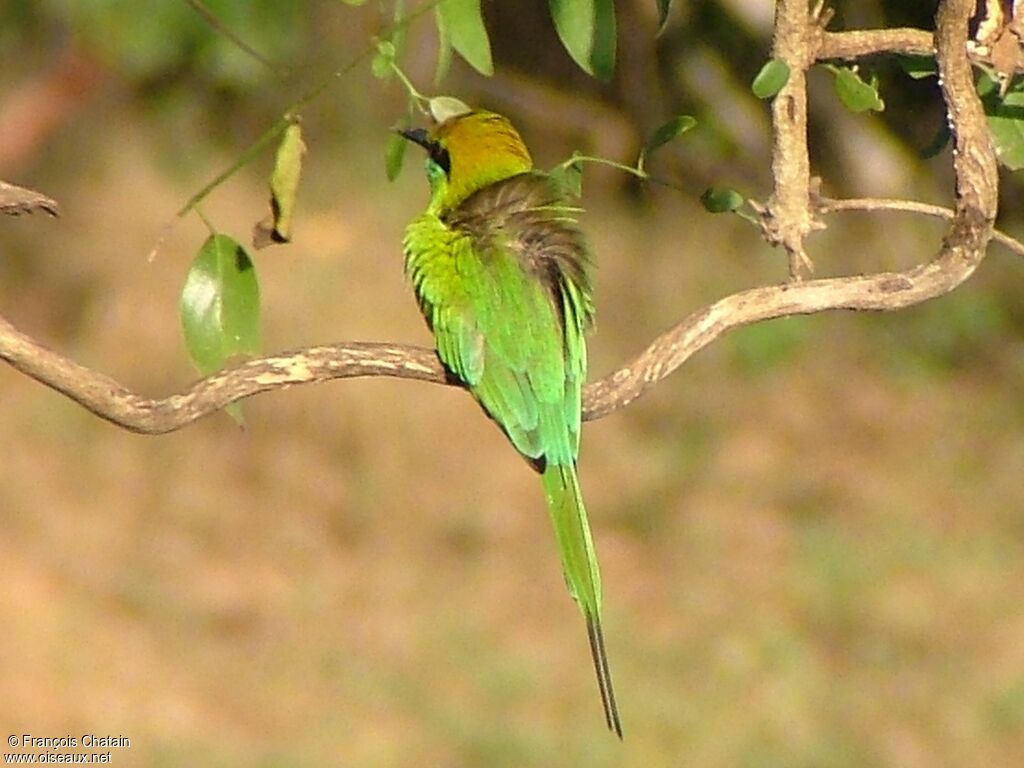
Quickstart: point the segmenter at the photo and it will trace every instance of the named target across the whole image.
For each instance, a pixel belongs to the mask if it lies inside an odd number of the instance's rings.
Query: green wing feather
[[[591,323],[593,312],[586,245],[572,218],[575,210],[563,204],[550,177],[530,171],[487,186],[442,217],[430,211],[412,222],[405,237],[406,268],[425,316],[435,335],[439,357],[451,372],[466,384],[488,414],[500,425],[514,445],[541,473],[568,588],[585,616],[608,725],[621,736],[601,629],[601,587],[597,561],[576,472],[581,416],[581,390],[586,372],[585,332]]]

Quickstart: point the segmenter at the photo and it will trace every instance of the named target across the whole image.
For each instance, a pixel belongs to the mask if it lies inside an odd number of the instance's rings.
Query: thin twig
[[[916,201],[893,199],[871,198],[851,198],[843,199],[819,198],[818,211],[823,214],[848,211],[874,212],[879,211],[894,211],[921,214],[946,220],[953,220],[955,211],[945,207]],[[993,231],[992,239],[1018,255],[1024,257],[1024,243],[997,229]]]
[[[215,31],[227,39],[249,56],[272,72],[275,76],[282,78],[286,76],[287,72],[279,69],[276,65],[258,51],[243,40],[214,14],[202,0],[185,0],[190,7]]]
[[[259,137],[242,151],[231,164],[189,198],[185,204],[176,214],[177,219],[183,217],[191,211],[213,191],[258,155],[266,147],[270,144],[294,122],[294,118],[291,113],[287,113],[276,121]]]

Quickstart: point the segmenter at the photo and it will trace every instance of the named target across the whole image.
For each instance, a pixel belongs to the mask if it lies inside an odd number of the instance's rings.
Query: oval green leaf
[[[285,129],[275,155],[275,163],[270,179],[270,213],[254,228],[253,245],[258,249],[272,244],[290,242],[297,191],[302,169],[302,160],[306,150],[301,131],[301,125],[296,121]]]
[[[681,115],[672,118],[657,129],[645,145],[643,153],[647,155],[696,126],[697,122],[694,117],[687,115]]]
[[[392,133],[388,140],[385,150],[385,166],[386,176],[389,181],[394,181],[400,173],[404,162],[405,152],[409,142],[397,133]]]
[[[998,89],[998,83],[989,72],[982,70],[976,84],[976,91],[980,97],[984,98],[988,96]]]
[[[897,61],[904,72],[913,79],[922,79],[937,75],[937,64],[934,56],[914,55],[900,55],[896,57]]]
[[[589,74],[595,74],[592,63],[595,37],[596,9],[594,0],[549,0],[549,9],[558,36],[566,50],[579,67]]]
[[[180,314],[187,351],[200,372],[206,375],[220,369],[233,357],[259,353],[261,345],[261,329],[258,285],[253,264],[244,248],[228,235],[216,234],[207,239],[196,256],[187,275],[180,299]]]
[[[569,198],[579,198],[582,193],[582,168],[578,162],[570,162],[555,167],[550,173],[551,177],[565,196]]]
[[[451,45],[472,67],[485,76],[491,76],[493,72],[493,64],[488,34],[482,17],[480,0],[443,0],[438,5],[438,26],[444,28],[445,34]]]
[[[764,64],[751,84],[751,90],[758,99],[769,99],[775,96],[787,83],[790,75],[790,71],[788,65],[780,59],[774,58]]]
[[[595,5],[593,44],[590,58],[593,72],[596,77],[605,82],[610,81],[614,73],[616,57],[616,21],[614,0],[596,0]]]
[[[660,35],[665,29],[672,3],[672,0],[657,0],[658,24],[658,29],[657,34]]]
[[[447,75],[450,69],[452,57],[452,48],[449,31],[441,13],[439,6],[435,6],[435,18],[438,34],[438,55],[433,80],[435,85],[440,83]]]
[[[874,80],[870,83],[865,82],[852,68],[829,66],[835,77],[834,84],[837,95],[847,109],[857,113],[867,111],[884,111],[884,103],[877,92],[877,84]]]
[[[701,202],[705,209],[712,213],[734,212],[740,208],[745,202],[745,198],[738,192],[729,188],[716,188],[712,187],[707,189],[700,197]]]
[[[393,73],[393,64],[395,60],[396,50],[394,43],[389,40],[378,41],[376,51],[371,62],[371,70],[374,76],[379,79],[389,79]]]

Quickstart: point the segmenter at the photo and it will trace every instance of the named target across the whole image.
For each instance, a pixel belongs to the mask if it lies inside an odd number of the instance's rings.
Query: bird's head
[[[472,110],[452,116],[429,129],[420,128],[401,131],[403,137],[423,147],[427,152],[426,170],[431,189],[431,208],[442,213],[453,209],[474,192],[488,185],[531,169],[532,159],[520,136],[507,118],[489,111]]]

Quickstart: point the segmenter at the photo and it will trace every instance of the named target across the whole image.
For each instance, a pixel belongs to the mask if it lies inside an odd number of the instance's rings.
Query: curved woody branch
[[[832,310],[893,311],[948,293],[968,278],[982,260],[994,231],[998,186],[996,163],[981,105],[974,90],[966,47],[968,19],[974,0],[948,0],[940,5],[934,38],[943,91],[955,143],[956,203],[948,230],[936,255],[929,261],[904,271],[798,282],[756,288],[730,295],[690,315],[658,338],[628,364],[585,388],[584,418],[597,419],[627,405],[682,365],[686,360],[733,328],[774,318]],[[126,429],[150,435],[174,431],[245,397],[294,385],[363,376],[386,376],[452,384],[431,349],[393,344],[350,342],[309,348],[252,360],[200,380],[184,392],[164,398],[145,398],[104,375],[73,362],[44,347],[0,317],[0,357],[20,371],[72,399],[99,416]],[[803,61],[813,59],[810,36],[804,39]],[[795,0],[778,0],[780,6],[789,6]],[[914,36],[914,46],[924,45]],[[806,9],[806,0],[795,1]],[[801,215],[810,218],[810,208]]]

